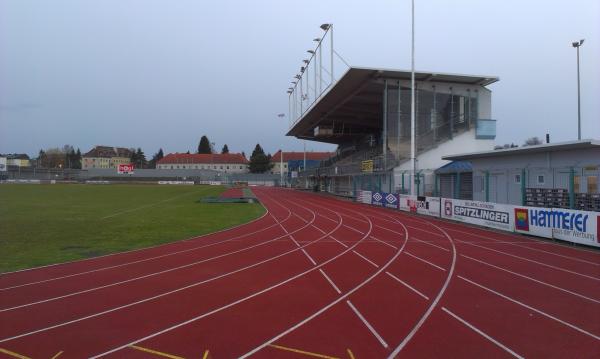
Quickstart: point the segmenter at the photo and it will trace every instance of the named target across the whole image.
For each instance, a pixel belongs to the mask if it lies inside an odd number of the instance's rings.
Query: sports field
[[[0,273],[14,270],[91,257],[164,243],[212,232],[247,222],[261,215],[265,209],[259,204],[208,204],[197,202],[204,196],[217,196],[226,189],[220,186],[109,185],[1,185],[0,190]]]
[[[373,207],[300,191],[257,187],[252,190],[268,211],[258,219],[225,231],[147,249],[0,275],[0,358],[322,358],[328,359],[421,358],[599,358],[600,345],[600,251],[571,246],[388,209]]]

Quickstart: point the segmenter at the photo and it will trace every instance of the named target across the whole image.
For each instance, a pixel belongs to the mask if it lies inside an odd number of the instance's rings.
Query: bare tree
[[[542,142],[536,135],[535,137],[531,137],[527,139],[523,145],[523,146],[527,146],[536,145],[542,144]]]

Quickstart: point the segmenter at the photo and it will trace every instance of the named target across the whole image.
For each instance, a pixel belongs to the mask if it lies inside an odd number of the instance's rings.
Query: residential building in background
[[[0,155],[0,157],[2,157],[6,158],[6,166],[26,167],[30,167],[31,165],[30,159],[28,155],[26,154],[8,154],[4,155]]]
[[[95,146],[94,148],[82,156],[82,169],[99,168],[117,168],[119,164],[123,164],[130,163],[132,152],[130,149],[121,147],[99,146]]]
[[[157,162],[156,169],[201,169],[212,170],[224,173],[248,173],[248,161],[245,156],[239,153],[215,154],[200,154],[172,153],[167,155]]]
[[[304,163],[305,155],[306,153],[306,168],[308,169],[318,167],[323,160],[327,160],[335,154],[330,152],[283,152],[279,150],[272,156],[271,161],[273,165],[270,173],[277,174],[281,173],[281,167],[282,155],[283,157],[283,173],[298,172],[304,168]]]

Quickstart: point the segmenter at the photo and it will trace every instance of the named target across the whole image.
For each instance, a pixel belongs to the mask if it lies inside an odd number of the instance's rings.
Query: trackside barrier
[[[524,233],[593,246],[600,247],[600,213],[596,212],[574,210],[558,208],[551,208],[527,207],[515,206],[515,230],[520,233]]]
[[[442,209],[441,214],[442,218],[503,230],[508,231],[514,231],[514,206],[510,205],[476,201],[442,198],[441,201]]]
[[[357,201],[362,203],[408,211],[419,214],[442,218],[512,232],[522,233],[537,236],[593,246],[600,248],[600,212],[595,212],[555,208],[529,207],[468,200],[434,197],[414,196],[381,192],[359,191],[357,195]]]

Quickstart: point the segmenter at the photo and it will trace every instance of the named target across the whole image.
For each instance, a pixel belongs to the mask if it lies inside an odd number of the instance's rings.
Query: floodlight
[[[321,25],[320,24],[320,28],[325,31],[326,31],[330,28],[331,24],[326,23]]]
[[[313,54],[316,52],[313,50],[307,50],[307,53]]]

